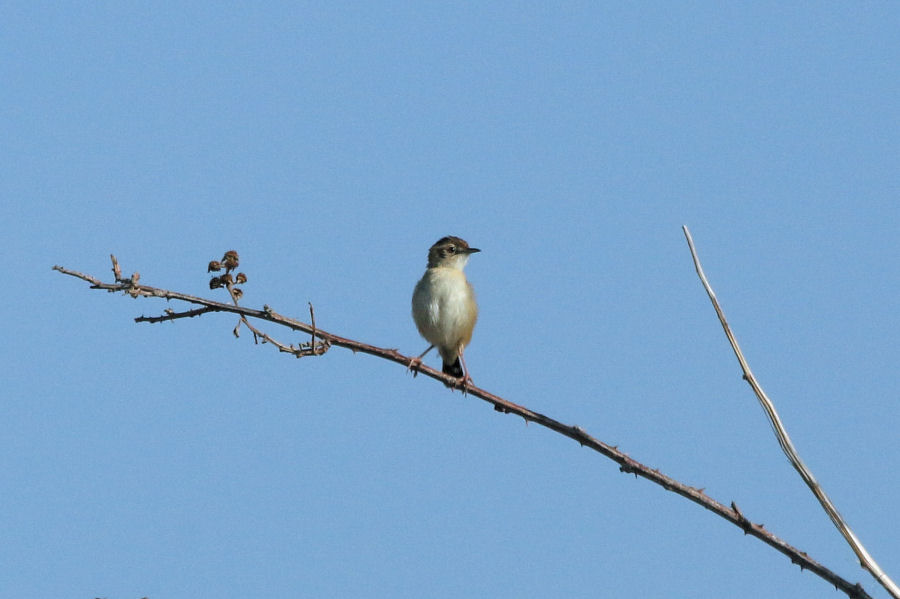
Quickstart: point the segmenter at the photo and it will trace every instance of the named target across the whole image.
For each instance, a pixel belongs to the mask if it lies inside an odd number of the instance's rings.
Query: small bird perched
[[[457,237],[447,236],[436,242],[429,250],[427,270],[415,287],[412,299],[412,315],[419,332],[431,345],[419,357],[412,360],[411,369],[435,346],[443,359],[443,372],[462,379],[463,385],[471,381],[463,356],[464,347],[470,342],[478,314],[474,292],[463,271],[470,255],[481,250],[469,247],[467,242]]]

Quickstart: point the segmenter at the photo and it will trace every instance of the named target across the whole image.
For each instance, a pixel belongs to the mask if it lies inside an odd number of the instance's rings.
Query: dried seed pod
[[[239,257],[237,251],[231,250],[224,254],[222,261],[226,269],[231,270],[235,269],[239,264]]]

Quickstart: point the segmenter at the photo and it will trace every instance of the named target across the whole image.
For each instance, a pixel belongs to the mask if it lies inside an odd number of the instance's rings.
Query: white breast
[[[454,268],[429,268],[416,286],[412,299],[413,317],[418,329],[424,338],[437,347],[444,359],[448,361],[455,359],[460,344],[468,341],[477,315],[472,289],[461,270]]]

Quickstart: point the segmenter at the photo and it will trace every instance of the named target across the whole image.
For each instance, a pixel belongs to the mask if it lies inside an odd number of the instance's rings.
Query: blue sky
[[[320,328],[413,355],[425,348],[409,316],[410,295],[434,240],[451,233],[482,249],[467,266],[482,312],[466,361],[478,386],[574,425],[741,511],[877,597],[883,597],[784,458],[739,370],[695,273],[680,228],[690,226],[706,270],[755,373],[775,402],[800,453],[874,557],[895,580],[900,578],[897,356],[900,218],[899,7],[894,3],[514,3],[178,4],[105,3],[6,3],[0,39],[0,222],[7,273],[4,398],[0,404],[1,596],[138,598],[243,597],[841,597],[825,583],[723,521],[565,439],[386,362],[334,348],[323,358],[295,360],[231,334],[235,318],[215,315],[163,325],[135,324],[133,317],[161,313],[166,304],[99,293],[49,270],[56,263],[109,279],[109,253],[148,284],[225,299],[207,288],[206,262],[236,248],[249,279],[243,303],[304,319],[312,301]],[[304,340],[281,330],[268,331],[288,343]]]

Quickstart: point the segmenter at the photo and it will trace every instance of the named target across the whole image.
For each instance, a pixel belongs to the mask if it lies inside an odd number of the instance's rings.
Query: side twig
[[[136,322],[144,322],[155,323],[179,319],[182,318],[190,318],[214,311],[213,309],[207,307],[203,307],[183,312],[176,312],[170,309],[165,310],[165,314],[160,316],[148,317],[142,316],[135,319]]]
[[[767,415],[781,448],[789,460],[858,557],[863,568],[870,572],[875,579],[896,599],[900,599],[900,589],[881,569],[846,523],[832,502],[799,456],[773,404],[753,374],[746,359],[743,354],[701,266],[693,241],[687,226],[682,227],[690,250],[696,271],[712,303],[721,324],[743,372],[743,378],[748,382]]]
[[[565,436],[619,464],[619,470],[648,480],[695,503],[737,526],[747,535],[753,536],[787,556],[792,562],[822,578],[853,599],[872,599],[859,583],[851,583],[782,539],[765,529],[763,525],[751,522],[732,501],[730,507],[706,495],[702,489],[685,484],[635,460],[614,446],[607,444],[592,436],[579,426],[568,425],[470,384],[465,388],[468,394],[491,404],[496,412],[513,414]],[[305,355],[321,355],[332,345],[375,356],[407,367],[413,359],[395,349],[383,348],[338,336],[311,325],[280,315],[267,306],[260,310],[215,301],[168,290],[138,284],[134,279],[119,280],[115,283],[104,283],[91,276],[59,266],[53,266],[55,271],[90,282],[91,288],[113,292],[124,292],[134,297],[143,296],[182,301],[201,306],[208,311],[232,313],[241,316],[246,325],[249,318],[258,319],[310,334],[312,338],[312,350],[304,347]],[[419,372],[450,387],[463,390],[459,379],[420,363]],[[156,322],[147,317],[138,317],[136,322]],[[299,356],[297,351],[287,351]],[[268,340],[260,331],[261,338]]]

